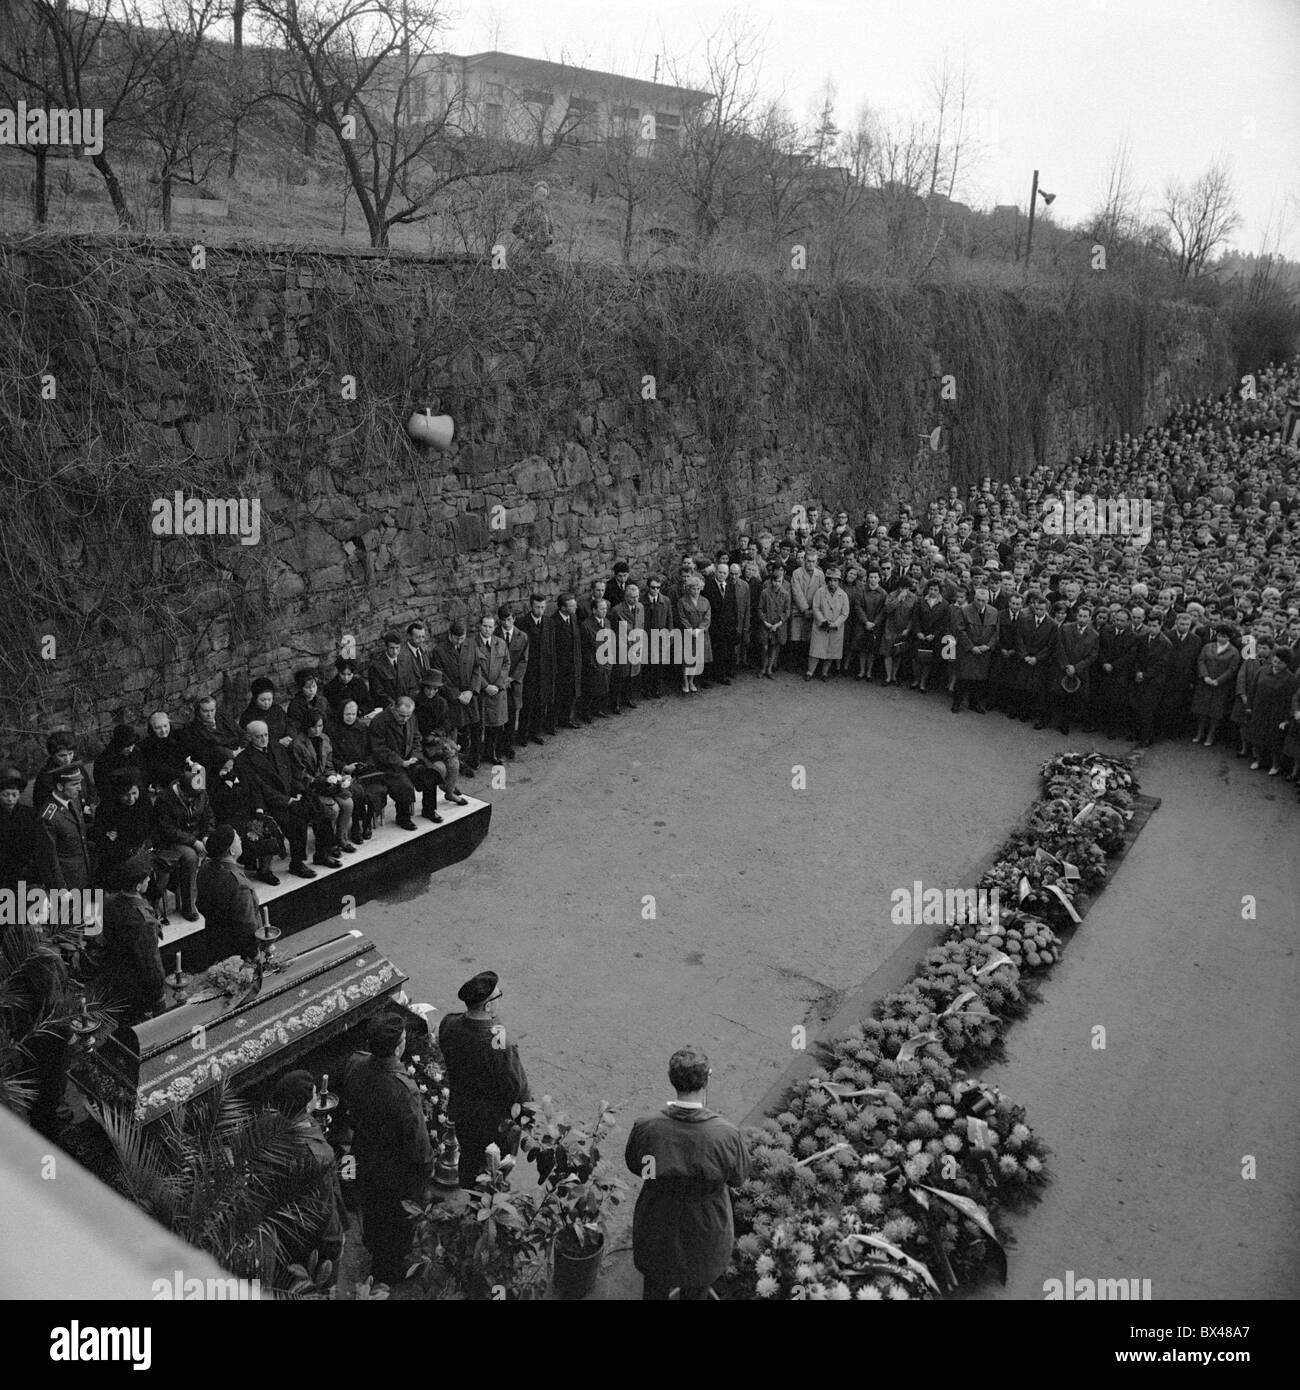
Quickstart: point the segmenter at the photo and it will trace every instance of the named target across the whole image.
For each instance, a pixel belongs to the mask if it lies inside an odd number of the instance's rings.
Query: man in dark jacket
[[[1062,734],[1069,735],[1071,721],[1079,719],[1090,707],[1092,670],[1098,658],[1100,638],[1091,621],[1091,604],[1081,600],[1074,620],[1061,625],[1057,637],[1048,689],[1052,717]]]
[[[315,873],[305,862],[308,828],[314,831],[316,848],[313,862],[324,867],[338,868],[342,861],[333,851],[334,833],[330,818],[320,807],[319,798],[305,794],[309,790],[298,775],[287,750],[270,740],[270,730],[264,721],[252,721],[245,730],[249,742],[236,761],[240,776],[248,782],[256,816],[270,815],[288,839],[290,848],[290,873],[301,878],[315,878]]]
[[[1201,648],[1206,640],[1205,634],[1195,631],[1191,612],[1183,611],[1174,616],[1172,629],[1166,633],[1171,645],[1167,675],[1160,703],[1159,716],[1162,733],[1175,738],[1185,738],[1190,721],[1192,696],[1196,686],[1197,666]]]
[[[545,621],[550,625],[555,661],[554,698],[552,723],[570,730],[578,727],[574,720],[574,708],[582,692],[582,647],[577,615],[577,602],[574,595],[566,592],[559,596],[557,611]]]
[[[726,1271],[733,1253],[734,1228],[729,1188],[743,1183],[749,1174],[749,1154],[740,1129],[707,1107],[708,1057],[696,1047],[676,1051],[669,1063],[669,1078],[677,1098],[657,1114],[637,1119],[629,1135],[624,1156],[628,1169],[643,1180],[633,1218],[633,1264],[644,1277],[644,1299],[656,1300],[702,1301],[714,1296],[711,1285]]]
[[[518,1144],[502,1134],[514,1105],[530,1100],[528,1082],[516,1046],[504,1026],[495,1020],[491,1006],[500,996],[497,973],[485,970],[465,983],[458,992],[458,998],[467,1005],[466,1012],[443,1016],[437,1039],[446,1065],[450,1092],[448,1115],[456,1127],[460,1157],[458,1173],[461,1188],[472,1189],[484,1165],[487,1146],[497,1142],[502,1152],[514,1152]]]
[[[19,799],[28,779],[16,765],[0,766],[0,887],[16,890],[19,884],[44,884],[49,868],[49,850],[32,806],[21,804]]]
[[[1056,642],[1057,624],[1048,614],[1049,602],[1047,596],[1038,590],[1027,595],[1031,612],[1021,614],[1015,626],[1016,650],[1021,669],[1022,688],[1025,693],[1024,717],[1035,715],[1035,729],[1046,728],[1048,681]]]
[[[391,1284],[404,1280],[412,1235],[412,1220],[403,1208],[403,1200],[418,1200],[432,1170],[434,1156],[418,1088],[401,1063],[406,1044],[403,1018],[391,1012],[376,1017],[369,1029],[370,1054],[363,1054],[349,1065],[340,1088],[354,1127],[353,1149],[357,1162],[357,1185],[362,1208],[363,1240],[372,1255],[371,1273],[377,1282]]]
[[[1145,747],[1150,746],[1155,739],[1155,722],[1172,653],[1172,644],[1160,629],[1158,612],[1153,609],[1144,617],[1141,609],[1134,609],[1132,613],[1136,626],[1139,622],[1143,625],[1135,643],[1129,703],[1132,735]]]
[[[256,892],[237,861],[244,850],[235,827],[224,824],[215,827],[207,838],[207,856],[197,872],[197,905],[204,919],[203,941],[210,964],[237,954],[251,961],[258,953],[259,943],[254,935],[262,921]]]
[[[402,639],[396,631],[387,631],[383,636],[384,652],[373,661],[367,671],[367,682],[375,707],[388,708],[401,692],[401,674],[399,668],[399,658],[402,647]]]
[[[961,608],[953,620],[957,663],[952,712],[960,712],[963,698],[968,697],[971,709],[983,713],[987,708],[987,687],[999,625],[997,610],[992,607],[988,587],[976,586],[974,602]]]
[[[554,630],[545,616],[546,600],[541,594],[533,594],[530,599],[530,612],[519,622],[519,630],[528,638],[527,668],[524,674],[520,723],[520,742],[527,740],[539,745],[543,743],[542,734],[554,735],[556,731],[553,707],[556,671]]]
[[[736,646],[739,634],[739,609],[736,584],[732,582],[729,570],[729,555],[725,552],[719,552],[715,571],[705,582],[703,596],[709,603],[711,612],[709,635],[713,655],[712,670],[706,669],[705,676],[708,682],[718,681],[729,686],[734,675]]]
[[[177,736],[182,750],[196,763],[203,766],[209,779],[213,778],[225,764],[236,756],[242,743],[242,735],[234,719],[220,711],[217,700],[209,695],[196,700],[191,720]]]
[[[440,824],[442,819],[436,812],[438,777],[424,756],[421,736],[415,714],[415,702],[410,696],[400,695],[389,708],[376,717],[370,725],[368,743],[370,762],[384,774],[386,786],[396,805],[398,827],[408,831],[417,829],[411,817],[417,788],[422,793],[422,810],[425,818]]]
[[[183,919],[191,922],[197,920],[195,905],[195,887],[199,863],[205,852],[203,842],[214,823],[202,768],[197,768],[171,784],[158,796],[154,805],[155,849],[157,857],[170,867],[169,883],[178,893]]]
[[[125,1010],[123,1021],[132,1026],[163,1010],[166,985],[160,953],[161,923],[143,896],[153,872],[152,857],[144,850],[114,868],[108,879],[109,890],[104,903],[103,938],[100,961],[100,980],[111,1001]]]
[[[269,1101],[290,1123],[290,1138],[295,1149],[319,1175],[319,1190],[311,1205],[320,1212],[310,1233],[297,1239],[286,1252],[289,1261],[302,1264],[315,1250],[323,1261],[329,1260],[333,1267],[329,1278],[324,1281],[324,1287],[332,1287],[338,1276],[339,1263],[345,1243],[346,1219],[334,1150],[312,1115],[320,1095],[312,1074],[303,1070],[294,1070],[279,1079]]]
[[[472,777],[479,763],[481,746],[481,713],[477,695],[483,684],[478,668],[475,644],[466,639],[467,625],[462,619],[455,619],[450,625],[447,637],[435,646],[432,663],[444,673],[444,695],[452,709],[460,751],[462,776]]]

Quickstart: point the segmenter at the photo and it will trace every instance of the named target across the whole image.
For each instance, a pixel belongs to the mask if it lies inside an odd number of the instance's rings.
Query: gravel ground
[[[890,892],[920,879],[928,886],[962,886],[1038,794],[1040,763],[1067,741],[995,715],[949,714],[945,697],[784,676],[773,684],[742,676],[732,688],[665,700],[526,749],[494,790],[482,771],[465,789],[494,804],[491,834],[470,859],[358,909],[358,923],[411,976],[410,997],[454,1011],[459,983],[484,967],[502,975],[501,1018],[517,1039],[534,1088],[574,1114],[591,1116],[601,1099],[619,1107],[618,1147],[632,1119],[668,1100],[666,1058],[687,1041],[704,1046],[715,1065],[709,1103],[738,1121],[790,1062],[792,1028],[823,1016],[882,964],[912,928],[890,922]],[[1165,799],[1026,1021],[1012,1028],[1008,1063],[990,1071],[1054,1148],[1057,1179],[1039,1210],[1018,1221],[1009,1287],[986,1295],[1039,1299],[1048,1276],[1151,1277],[1155,1297],[1296,1296],[1297,1161],[1281,1147],[1294,1119],[1300,1028],[1293,1016],[1298,889],[1293,791],[1215,750],[1160,746],[1147,756],[1142,789]],[[614,1222],[603,1297],[638,1296],[626,1249],[631,1200]],[[1258,896],[1259,921],[1240,921],[1241,894]],[[1258,1180],[1239,1178],[1245,1153],[1258,1158]],[[1091,1049],[1092,1025],[1107,1026],[1107,1050]],[[792,789],[795,766],[806,768],[807,790]]]

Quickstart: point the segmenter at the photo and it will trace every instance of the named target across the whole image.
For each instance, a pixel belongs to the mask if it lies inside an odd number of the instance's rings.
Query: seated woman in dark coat
[[[250,701],[241,714],[238,721],[241,730],[245,729],[250,722],[259,721],[267,725],[271,742],[288,747],[292,740],[287,731],[287,716],[285,711],[275,700],[275,688],[273,682],[263,677],[253,681],[250,690]]]
[[[153,893],[160,894],[167,881],[167,869],[160,861],[152,859],[154,828],[151,801],[143,785],[143,773],[130,767],[121,767],[110,775],[92,833],[92,839],[97,853],[98,878],[100,882],[120,865],[143,851],[149,854],[155,870],[161,869],[161,884],[154,884]]]
[[[337,719],[330,724],[329,731],[333,746],[333,759],[336,770],[353,778],[354,816],[351,829],[352,844],[360,844],[371,838],[374,826],[383,810],[387,795],[382,773],[377,770],[369,760],[367,727],[361,723],[359,705],[350,698],[343,702]]]
[[[142,755],[139,749],[140,738],[135,726],[121,723],[114,728],[110,741],[93,762],[93,774],[95,785],[103,790],[103,795],[109,795],[107,791],[109,780],[115,771],[125,768],[133,768],[138,771],[142,770]]]

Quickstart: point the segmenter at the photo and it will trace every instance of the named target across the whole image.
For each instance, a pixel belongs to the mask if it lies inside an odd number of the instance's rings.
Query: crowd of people
[[[103,939],[87,958],[131,1022],[165,1007],[159,941],[169,910],[205,923],[206,959],[256,954],[257,900],[251,879],[275,885],[278,860],[303,879],[338,867],[368,839],[390,800],[400,829],[413,830],[417,794],[426,820],[440,822],[439,799],[465,805],[460,781],[564,732],[635,709],[639,702],[730,686],[743,671],[762,679],[851,680],[946,694],[951,708],[1134,740],[1147,747],[1160,737],[1231,750],[1261,774],[1300,777],[1300,450],[1284,441],[1281,420],[1300,392],[1300,364],[1266,367],[1249,390],[1191,403],[1161,425],[999,484],[988,478],[934,500],[922,518],[903,505],[891,516],[808,505],[796,509],[787,528],[740,535],[709,555],[692,546],[674,566],[636,572],[623,560],[584,593],[534,594],[522,613],[505,604],[433,641],[423,620],[384,633],[371,661],[341,653],[328,673],[305,666],[284,700],[269,678],[253,679],[244,708],[226,711],[212,694],[199,696],[181,728],[159,709],[139,728],[123,723],[92,758],[74,730],[53,730],[33,779],[14,763],[0,765],[0,888],[104,889]],[[1059,516],[1093,516],[1076,499],[1118,502],[1106,526],[1060,526]],[[1137,530],[1115,519],[1142,515]]]

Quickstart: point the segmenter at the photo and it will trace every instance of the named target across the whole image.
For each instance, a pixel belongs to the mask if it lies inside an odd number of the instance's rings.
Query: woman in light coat
[[[819,663],[822,663],[821,681],[828,680],[832,664],[842,659],[845,629],[850,613],[850,602],[847,594],[840,586],[841,573],[838,568],[831,567],[825,573],[825,587],[817,590],[812,603],[813,623],[805,682],[811,680]]]
[[[1241,662],[1240,652],[1232,644],[1233,629],[1222,623],[1216,630],[1215,640],[1203,645],[1197,658],[1197,682],[1193,691],[1191,709],[1196,722],[1196,732],[1191,742],[1212,746],[1219,726],[1228,713],[1234,697],[1237,672]]]
[[[691,574],[684,582],[682,597],[678,601],[678,623],[684,634],[683,646],[686,659],[683,666],[683,693],[699,693],[695,683],[700,667],[699,661],[692,665],[691,657],[697,654],[691,650],[687,639],[691,633],[697,634],[695,640],[703,643],[702,660],[705,665],[712,660],[712,650],[709,635],[711,608],[708,600],[702,596],[703,582],[698,574]]]

